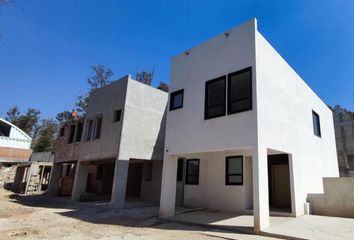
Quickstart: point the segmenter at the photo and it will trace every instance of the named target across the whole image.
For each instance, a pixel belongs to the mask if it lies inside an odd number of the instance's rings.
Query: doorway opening
[[[289,162],[289,158],[287,154],[278,154],[276,155],[268,155],[268,176],[269,198],[269,206],[271,211],[280,212],[291,212],[291,196],[290,181]]]

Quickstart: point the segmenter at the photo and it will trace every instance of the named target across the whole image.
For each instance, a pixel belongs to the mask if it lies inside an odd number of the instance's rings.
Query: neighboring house
[[[354,121],[353,117],[349,117],[349,113],[348,116],[342,117],[338,117],[334,119],[335,132],[337,149],[338,159],[339,171],[341,177],[354,177]]]
[[[42,194],[47,191],[49,182],[51,169],[53,164],[54,156],[53,152],[40,152],[36,153],[32,153],[31,157],[30,157],[29,161],[21,163],[17,165],[16,173],[13,185],[11,190],[17,193],[30,194]]]
[[[49,195],[71,195],[72,200],[105,198],[109,197],[114,207],[123,207],[126,199],[134,198],[154,202],[159,202],[164,144],[165,114],[168,94],[160,90],[134,80],[129,75],[91,93],[89,98],[86,118],[65,126],[61,129],[55,145],[55,157],[49,189]]]
[[[332,112],[326,105],[276,51],[258,31],[256,19],[246,23],[182,53],[172,58],[169,108],[167,112],[165,147],[160,207],[160,217],[169,217],[174,215],[176,202],[188,207],[237,212],[253,212],[255,232],[269,227],[269,214],[278,212],[296,217],[304,214],[304,208],[308,193],[323,193],[322,177],[338,177],[338,169]]]
[[[26,133],[14,125],[4,119],[0,118],[0,164],[7,165],[11,165],[19,163],[19,162],[28,161],[29,158],[32,152],[30,148],[32,140]]]

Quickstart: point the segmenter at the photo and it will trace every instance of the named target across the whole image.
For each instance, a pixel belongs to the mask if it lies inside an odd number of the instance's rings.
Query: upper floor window
[[[176,91],[172,93],[171,92],[170,99],[170,111],[178,109],[183,107],[183,103],[184,91],[182,88],[182,90]]]
[[[69,141],[67,142],[72,143],[73,143],[75,135],[75,133],[76,125],[72,125],[70,126],[70,130]]]
[[[242,185],[243,183],[243,157],[241,156],[229,156],[231,157],[226,157],[226,171],[225,175],[226,179],[226,185]]]
[[[88,121],[87,119],[85,134],[85,141],[90,141],[92,137],[93,129],[94,125],[94,121],[93,119],[89,119]]]
[[[205,99],[205,114],[204,118],[209,119],[218,117],[223,116],[225,115],[226,107],[226,76],[222,76],[222,77],[216,79],[210,80],[206,82]]]
[[[102,127],[103,118],[102,116],[98,116],[96,120],[95,135],[95,139],[99,139],[101,135],[101,131]]]
[[[121,120],[121,114],[122,110],[120,109],[118,110],[116,110],[114,111],[113,122],[117,122]]]
[[[319,136],[317,137],[321,137],[321,131],[320,122],[320,118],[318,114],[314,111],[312,111],[313,127],[314,135]]]
[[[77,125],[76,135],[75,138],[75,142],[77,142],[81,141],[83,128],[83,122],[79,122]]]
[[[200,163],[199,159],[188,159],[190,160],[186,160],[186,178],[185,183],[187,184],[194,185],[198,185],[199,183],[199,163]]]
[[[252,86],[251,67],[244,69],[228,75],[228,114],[238,113],[240,112],[247,111],[252,109]]]

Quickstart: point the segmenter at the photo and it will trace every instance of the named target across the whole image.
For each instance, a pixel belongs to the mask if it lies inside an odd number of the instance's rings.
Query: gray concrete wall
[[[310,204],[310,210],[312,214],[319,215],[331,216],[340,217],[347,217],[354,218],[354,182],[354,178],[323,178],[324,190],[324,194],[308,194],[308,201]]]
[[[160,199],[161,185],[162,169],[163,161],[153,160],[152,162],[152,166],[151,181],[146,181],[145,171],[143,171],[142,185],[141,194],[141,199],[145,201],[150,201],[158,203]],[[145,160],[144,167],[145,168],[146,168],[148,163],[147,164]]]
[[[340,174],[341,178],[342,177],[354,176],[354,169],[349,167],[348,159],[348,155],[354,155],[354,120],[346,119],[345,120],[339,119],[335,119],[335,129],[336,143],[338,158],[338,162]]]

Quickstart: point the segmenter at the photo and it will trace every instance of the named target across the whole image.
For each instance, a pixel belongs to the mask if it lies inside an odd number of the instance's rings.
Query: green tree
[[[50,119],[43,119],[41,123],[39,131],[38,136],[33,142],[32,144],[32,148],[34,152],[39,152],[52,151],[54,147],[54,136],[57,131],[58,127],[58,122],[54,120]]]
[[[37,135],[39,127],[38,123],[40,118],[40,112],[38,109],[30,108],[23,114],[22,115],[18,108],[19,107],[15,106],[11,108],[10,108],[7,114],[6,120],[11,122],[13,124],[18,127],[26,133],[34,139]]]
[[[354,120],[354,112],[352,112],[348,110],[347,109],[342,107],[338,104],[337,104],[333,107],[329,106],[333,113],[333,117],[335,121],[345,121]]]
[[[151,85],[154,75],[154,70],[149,71],[143,70],[136,73],[136,80],[145,84],[150,85]]]
[[[56,119],[57,121],[60,126],[64,125],[69,122],[71,121],[71,112],[69,111],[64,111],[62,112],[61,112],[56,115]]]
[[[100,64],[101,65],[94,65],[90,66],[90,68],[92,72],[92,76],[91,76],[87,78],[87,82],[89,85],[89,92],[85,94],[79,95],[75,103],[76,111],[82,115],[86,114],[87,107],[89,94],[96,89],[103,87],[110,83],[111,81],[109,80],[114,74],[110,68],[106,68],[104,65]]]
[[[169,85],[168,84],[164,82],[160,82],[160,83],[157,88],[163,91],[168,92],[169,92]]]

